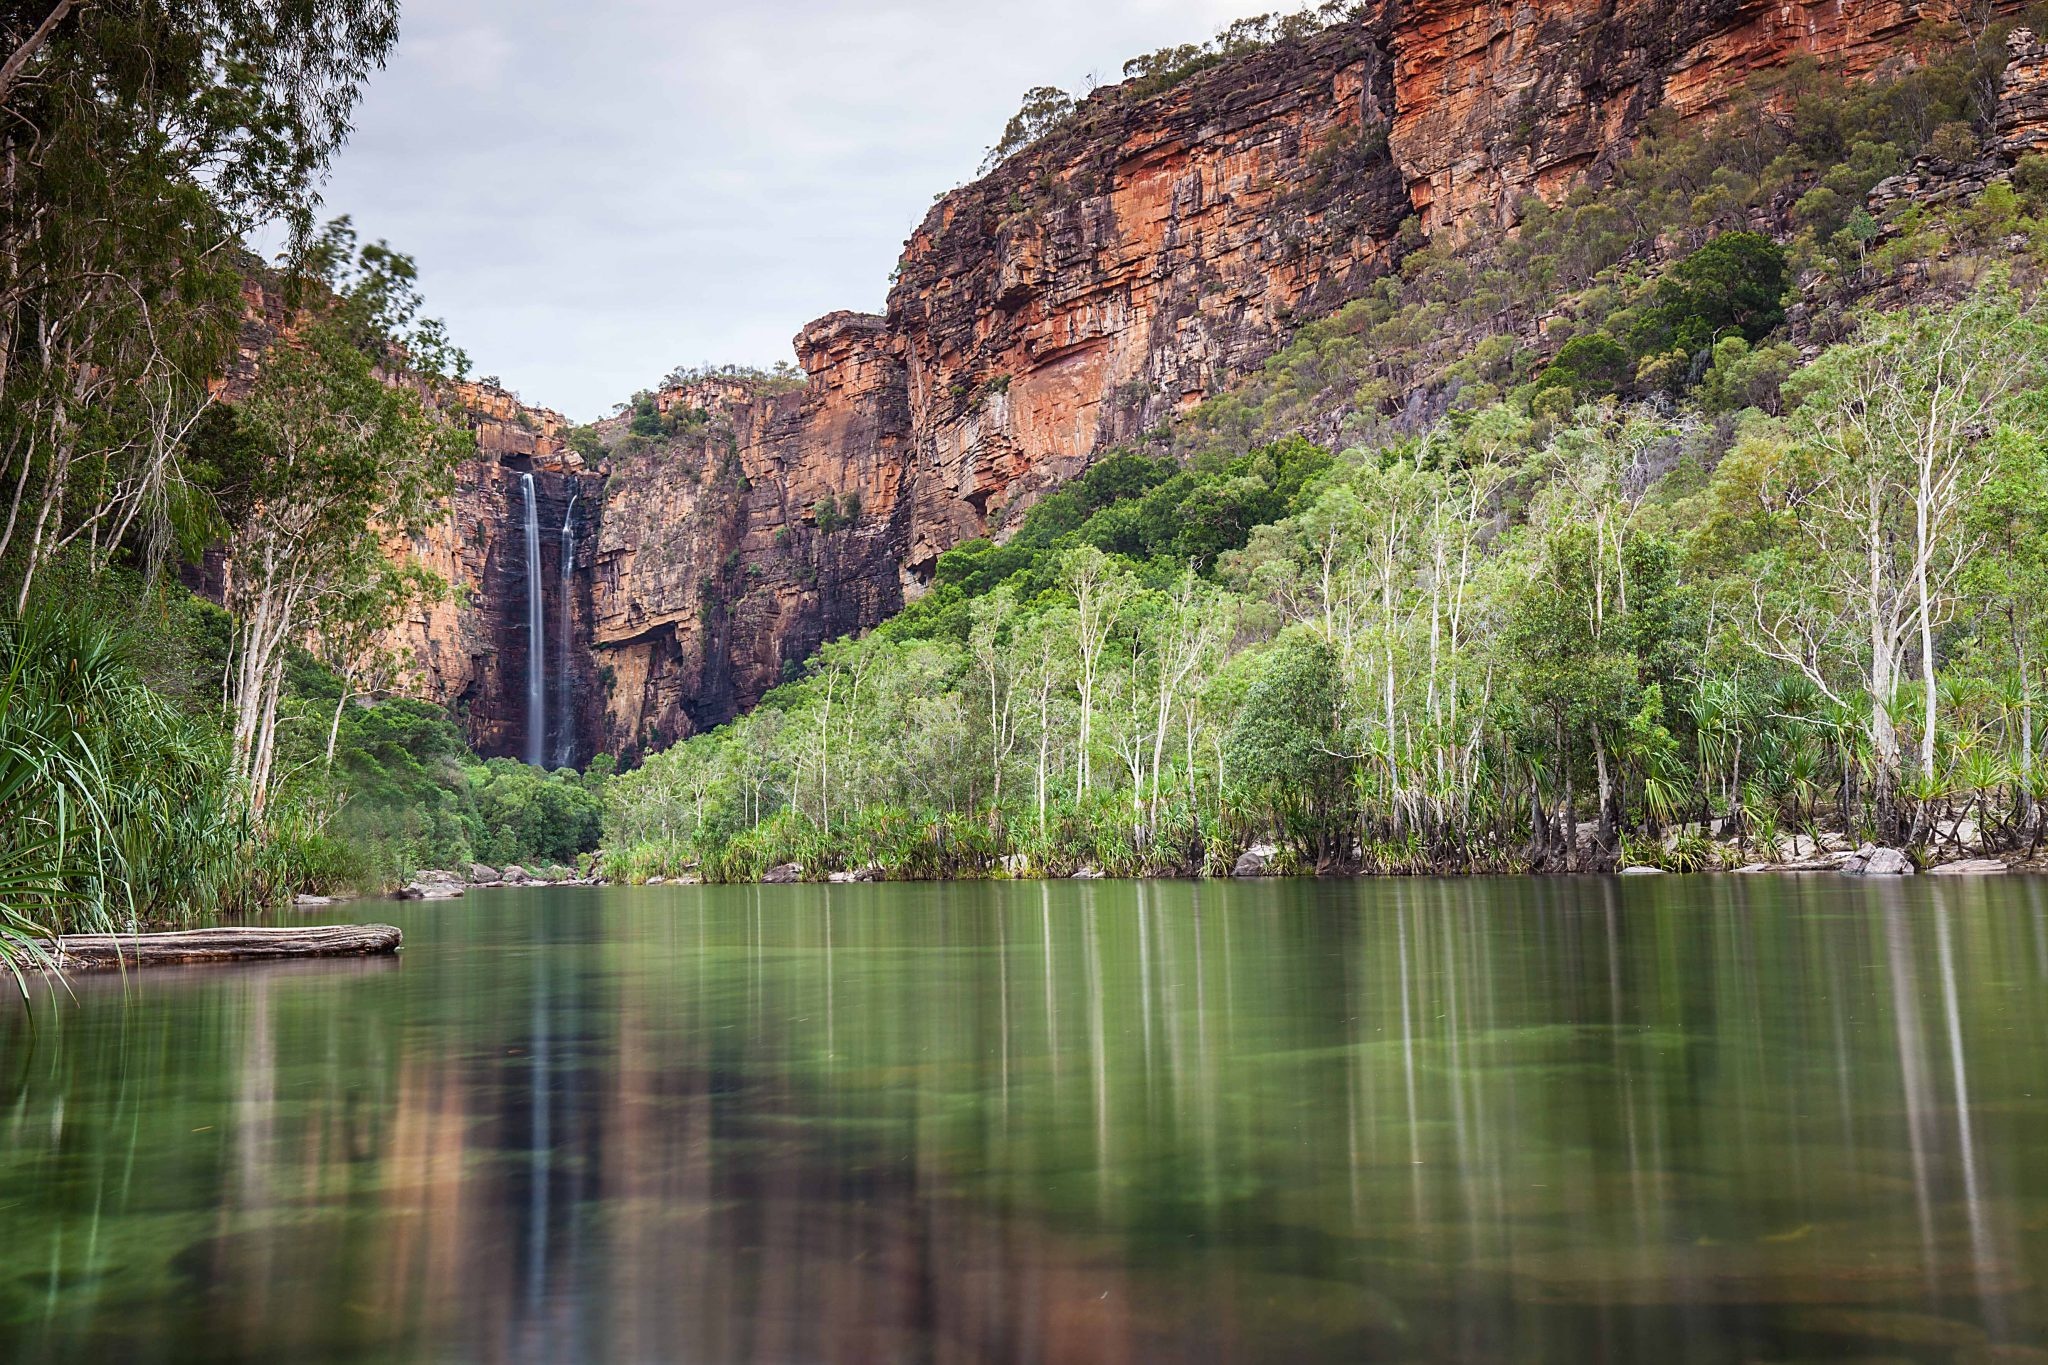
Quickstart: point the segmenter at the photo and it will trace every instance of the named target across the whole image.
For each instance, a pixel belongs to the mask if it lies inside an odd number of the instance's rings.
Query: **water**
[[[545,674],[546,661],[544,612],[540,539],[535,483],[532,473],[522,474],[521,485],[524,502],[524,535],[527,571],[528,599],[527,623],[528,629],[526,762],[536,767],[545,765],[547,725]]]
[[[572,593],[574,573],[575,539],[573,520],[578,495],[572,494],[560,533],[561,566],[558,612],[556,694],[559,699],[560,713],[554,761],[555,768],[568,767],[573,761],[574,739],[574,707],[571,688]]]
[[[966,1361],[2031,1362],[2048,1352],[2048,885],[1725,878],[1634,881],[662,889],[482,893],[445,907],[364,906],[408,932],[401,962],[150,973],[42,1001],[34,1025],[0,1012],[0,1361]]]

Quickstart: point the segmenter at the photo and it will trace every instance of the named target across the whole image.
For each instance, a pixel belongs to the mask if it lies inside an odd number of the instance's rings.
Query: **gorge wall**
[[[1058,130],[937,204],[907,244],[885,315],[834,314],[796,337],[803,387],[712,375],[655,394],[659,434],[634,432],[629,415],[601,424],[606,457],[588,463],[562,440],[562,420],[488,389],[467,396],[480,454],[463,472],[446,526],[411,548],[459,591],[400,628],[426,694],[458,706],[482,752],[517,755],[524,734],[525,585],[518,476],[535,471],[548,528],[578,499],[577,560],[570,595],[573,753],[636,756],[738,715],[828,639],[878,623],[921,590],[943,550],[1001,526],[1107,449],[1152,429],[1262,364],[1300,325],[1352,298],[1424,236],[1460,241],[1514,230],[1521,202],[1606,176],[1653,110],[1711,118],[1751,75],[1805,58],[1859,76],[1909,65],[1927,28],[1983,10],[1966,0],[1383,0],[1355,20],[1215,65],[1148,99],[1123,86],[1097,92]]]

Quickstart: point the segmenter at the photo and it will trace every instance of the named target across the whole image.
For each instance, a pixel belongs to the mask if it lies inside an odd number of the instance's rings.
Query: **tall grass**
[[[191,714],[147,684],[140,663],[146,644],[132,628],[86,605],[43,601],[19,619],[0,621],[0,893],[0,964],[20,983],[22,970],[47,962],[43,939],[66,932],[111,932],[193,924],[221,912],[267,903],[289,888],[293,858],[288,851],[260,840],[232,776],[225,736],[211,718]]]

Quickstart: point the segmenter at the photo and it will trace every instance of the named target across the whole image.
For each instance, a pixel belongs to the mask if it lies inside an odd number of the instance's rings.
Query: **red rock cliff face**
[[[617,446],[594,555],[592,640],[603,714],[598,744],[629,759],[730,718],[784,678],[823,641],[870,626],[902,607],[899,573],[913,501],[904,495],[909,425],[901,364],[880,319],[842,313],[811,325],[796,340],[809,381],[798,392],[768,393],[756,382],[712,379],[658,395],[664,414],[695,414],[683,436],[636,448],[631,442]]]
[[[1518,203],[1531,193],[1553,199],[1584,180],[1605,175],[1650,112],[1666,105],[1687,118],[1713,115],[1754,75],[1805,59],[1858,78],[1909,67],[1916,59],[1916,44],[1943,25],[2024,8],[2017,0],[1631,0],[1416,0],[1386,7],[1381,19],[1393,64],[1396,110],[1390,144],[1424,232],[1457,240],[1514,226]]]
[[[943,550],[996,527],[1101,454],[1226,387],[1280,348],[1296,326],[1356,295],[1420,233],[1459,240],[1512,229],[1527,195],[1554,197],[1607,173],[1653,110],[1711,117],[1751,74],[1805,58],[1858,75],[1912,63],[1921,26],[1980,9],[1964,0],[1385,0],[1365,19],[1224,63],[1148,100],[1114,89],[1090,98],[1067,126],[936,205],[907,246],[885,318],[839,313],[805,328],[795,345],[810,382],[799,394],[717,379],[660,395],[664,412],[702,412],[671,439],[615,443],[608,481],[595,505],[578,645],[591,659],[581,744],[634,756],[733,717],[826,640],[877,623],[919,590]],[[492,625],[452,607],[414,626],[434,694],[469,699],[472,731],[493,751],[508,752],[505,699],[521,696],[523,658],[505,645],[509,505],[504,473],[549,454],[545,433],[532,450],[489,453],[456,500],[454,532],[431,549],[490,606]],[[492,420],[514,447],[517,415]]]

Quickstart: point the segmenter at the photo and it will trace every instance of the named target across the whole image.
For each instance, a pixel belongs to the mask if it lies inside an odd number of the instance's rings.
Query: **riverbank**
[[[2048,872],[2048,859],[2035,850],[1991,850],[1973,827],[1939,830],[1936,842],[1906,848],[1859,842],[1839,833],[1787,836],[1769,842],[1713,838],[1688,827],[1646,847],[1625,840],[1619,856],[1595,848],[1588,825],[1573,859],[1553,858],[1539,864],[1527,858],[1432,864],[1422,857],[1403,861],[1368,859],[1356,848],[1351,858],[1317,863],[1272,843],[1253,844],[1232,858],[1212,859],[1200,867],[1144,865],[1106,870],[1091,863],[1042,865],[1026,854],[1014,853],[929,876],[877,862],[855,867],[783,861],[754,875],[731,875],[730,865],[715,857],[702,862],[680,855],[650,863],[663,871],[643,871],[649,861],[599,854],[591,877],[573,884],[649,886],[717,884],[837,884],[938,881],[1069,880],[1247,880],[1336,877],[1786,874],[1823,873],[1865,877],[2002,875],[2011,872]]]

